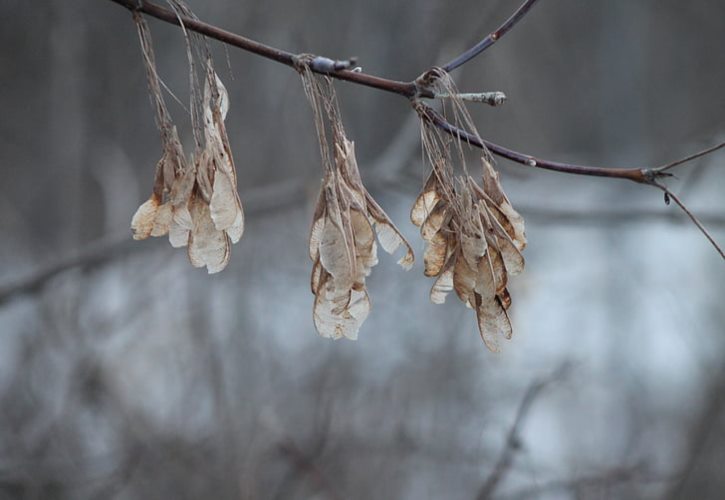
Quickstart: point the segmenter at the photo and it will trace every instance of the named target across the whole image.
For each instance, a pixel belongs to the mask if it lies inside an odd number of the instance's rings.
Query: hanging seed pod
[[[429,122],[427,105],[417,101],[414,105],[421,119],[421,133],[425,157],[433,168],[411,211],[411,221],[419,228],[426,245],[424,257],[426,276],[436,278],[430,293],[431,302],[438,304],[443,303],[452,290],[466,306],[475,310],[479,332],[486,346],[493,351],[499,351],[498,338],[511,338],[512,328],[507,311],[512,302],[507,288],[508,276],[523,272],[524,262],[521,252],[526,244],[523,219],[514,209],[502,190],[498,175],[492,166],[490,156],[485,152],[483,158],[482,187],[469,175],[462,141],[445,136]],[[418,84],[448,96],[456,96],[457,92],[447,74],[437,68],[418,78]],[[452,109],[448,111],[455,125],[477,135],[471,119],[461,101],[454,98],[449,100]]]
[[[184,152],[164,101],[156,68],[149,28],[140,15],[135,15],[134,19],[138,28],[151,96],[155,106],[157,124],[162,135],[163,155],[157,165],[152,196],[141,205],[133,217],[131,225],[135,239],[144,239],[150,236],[162,236],[168,234],[171,245],[176,248],[187,246],[190,262],[197,267],[207,267],[209,273],[220,272],[228,263],[232,243],[238,242],[244,231],[244,216],[237,190],[236,172],[224,123],[229,107],[229,98],[225,88],[214,69],[202,36],[185,34],[190,71],[191,103],[191,115],[196,147],[193,160],[185,160]],[[206,56],[203,98],[196,72],[198,53]],[[170,3],[176,11],[188,16],[194,15],[181,0],[174,0]]]
[[[313,318],[317,330],[322,337],[356,339],[361,325],[368,316],[371,306],[366,286],[365,279],[377,263],[377,243],[387,252],[392,254],[402,247],[406,251],[398,263],[407,270],[412,266],[414,259],[412,249],[389,218],[364,187],[358,170],[353,143],[347,138],[340,118],[339,107],[330,78],[315,76],[306,65],[301,65],[300,70],[306,94],[313,109],[323,163],[324,176],[314,215],[310,237],[310,257],[313,262],[311,288],[314,295]],[[328,143],[328,130],[332,137],[332,149]]]

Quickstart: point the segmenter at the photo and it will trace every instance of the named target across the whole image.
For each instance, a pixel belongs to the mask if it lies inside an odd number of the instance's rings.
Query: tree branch
[[[145,0],[110,0],[113,2],[123,6],[132,11],[143,13],[171,24],[179,26],[183,23],[184,28],[246,51],[294,68],[297,63],[297,55],[250,39],[195,19],[175,13],[171,10]],[[401,95],[410,98],[416,95],[417,90],[414,82],[403,82],[382,78],[357,71],[341,69],[330,72],[317,67],[311,67],[312,71],[321,74],[327,74],[335,78]]]
[[[472,47],[449,62],[441,68],[447,72],[450,72],[466,63],[487,49],[502,37],[520,21],[530,10],[538,0],[526,0],[501,26]]]
[[[420,103],[424,111],[422,116],[435,126],[473,146],[487,149],[498,156],[529,167],[554,171],[563,173],[624,179],[639,183],[653,185],[653,178],[670,176],[672,175],[665,172],[655,172],[651,169],[629,168],[609,168],[571,164],[540,159],[533,156],[517,152],[478,137],[453,125],[444,118],[440,113],[424,103]]]
[[[525,166],[572,174],[623,179],[656,187],[663,190],[667,201],[671,197],[686,213],[725,259],[723,251],[697,219],[676,196],[658,181],[671,175],[668,170],[683,163],[720,149],[722,144],[691,156],[656,168],[607,168],[564,163],[545,160],[511,150],[502,146],[483,140],[452,124],[429,106],[423,105],[425,112],[422,116],[440,129],[476,147],[487,148],[494,154]],[[244,37],[192,18],[184,16],[146,0],[110,0],[134,12],[140,12],[175,25],[181,25],[187,29],[288,66],[297,69],[300,63],[300,56]],[[418,85],[415,81],[405,82],[391,80],[349,69],[350,62],[330,60],[318,57],[324,64],[309,66],[312,71],[338,79],[398,94],[412,100],[436,97],[431,91]],[[476,45],[445,65],[442,69],[449,71],[460,66],[485,50],[515,26],[530,10],[538,0],[526,0],[506,22]]]
[[[533,404],[547,386],[565,376],[569,369],[569,364],[564,364],[552,374],[545,378],[536,380],[529,386],[520,403],[513,423],[507,435],[505,444],[494,468],[477,494],[477,500],[485,500],[491,497],[510,469],[516,451],[520,449],[521,445],[519,436],[520,432]]]
[[[432,123],[447,133],[467,141],[470,145],[481,148],[486,147],[494,154],[526,166],[551,170],[558,172],[581,175],[618,178],[651,185],[656,178],[670,176],[662,168],[654,169],[624,168],[608,168],[579,165],[544,160],[497,145],[488,141],[482,141],[465,131],[450,123],[432,108],[426,106]],[[181,16],[170,10],[145,0],[110,0],[132,11],[141,12],[174,25],[182,23],[186,29],[199,33],[219,41],[294,68],[298,60],[298,56],[289,52],[269,46],[192,18]],[[401,82],[347,69],[325,71],[319,66],[314,66],[311,71],[338,79],[401,95],[412,99],[417,97],[432,98],[436,96],[427,89],[422,89],[414,82]],[[529,10],[537,0],[527,0],[506,22],[489,36],[497,39],[511,29]],[[480,50],[485,50],[490,44]]]

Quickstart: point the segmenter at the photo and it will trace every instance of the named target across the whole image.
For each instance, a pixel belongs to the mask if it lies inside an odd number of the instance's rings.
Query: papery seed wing
[[[216,73],[214,71],[214,78],[219,96],[218,99],[218,105],[220,113],[221,119],[225,121],[229,108],[229,98],[228,93],[223,83]]]
[[[235,192],[236,215],[234,220],[230,226],[226,230],[226,232],[232,242],[233,243],[237,243],[241,238],[244,232],[245,223],[244,214],[238,195],[237,196]]]
[[[378,236],[378,240],[380,244],[386,252],[392,255],[401,246],[405,249],[406,253],[397,263],[406,270],[410,270],[414,262],[414,255],[410,245],[380,206],[376,202],[366,191],[366,198],[368,210]]]
[[[210,203],[210,208],[211,216],[216,228],[220,230],[227,230],[234,227],[235,236],[240,236],[242,234],[237,235],[240,231],[237,226],[242,225],[241,230],[243,232],[243,217],[237,194],[236,189],[229,176],[226,172],[218,171],[214,177],[213,192]],[[239,241],[238,237],[233,242]]]
[[[364,283],[365,277],[369,275],[372,267],[378,263],[377,254],[377,246],[375,242],[375,234],[372,227],[365,214],[357,209],[350,209],[350,220],[354,240],[357,266],[355,281],[358,283]]]
[[[154,225],[151,231],[151,236],[157,237],[162,236],[168,233],[172,222],[173,214],[173,208],[169,202],[162,204],[157,208]]]
[[[443,304],[445,301],[448,294],[453,290],[454,284],[453,280],[454,272],[455,256],[451,255],[443,269],[436,279],[430,291],[430,301],[436,304]]]
[[[507,232],[516,245],[522,251],[526,244],[525,231],[525,227],[523,217],[515,210],[506,196],[500,184],[500,179],[499,175],[488,161],[483,158],[483,179],[484,191],[493,202],[500,214],[496,214],[500,224],[506,228]]]
[[[216,229],[212,220],[208,206],[198,197],[193,197],[190,206],[190,212],[193,224],[188,246],[188,253],[190,261],[196,267],[206,266],[210,274],[218,272],[224,269],[229,261],[230,249],[230,242],[225,232]]]
[[[319,255],[320,261],[325,270],[331,274],[336,282],[337,286],[348,289],[352,286],[353,276],[353,264],[344,234],[344,230],[340,225],[335,223],[330,216],[326,217],[319,248]]]
[[[326,207],[325,189],[323,185],[320,191],[316,205],[315,211],[313,217],[313,222],[310,230],[309,245],[309,253],[311,260],[315,261],[319,259],[319,247],[322,239],[322,235],[325,223]]]
[[[501,254],[493,246],[489,246],[485,256],[479,261],[478,268],[478,277],[476,285],[476,291],[485,299],[492,299],[494,296],[502,294],[506,289],[508,277]]]
[[[459,251],[454,266],[453,285],[456,292],[461,301],[468,307],[474,307],[474,289],[476,285],[477,277],[477,269],[472,269],[468,264],[466,260],[462,255],[461,251]]]
[[[348,189],[350,195],[358,205],[365,208],[366,202],[365,196],[366,190],[362,183],[356,160],[354,148],[354,143],[346,138],[342,137],[342,143],[335,142],[335,160],[341,183]]]
[[[512,275],[517,275],[524,271],[525,261],[521,252],[514,243],[501,225],[500,225],[495,217],[489,216],[488,220],[491,222],[494,229],[494,235],[487,233],[487,238],[490,244],[494,245],[501,253],[507,271]]]
[[[425,221],[431,213],[440,199],[440,195],[438,191],[438,181],[435,172],[431,172],[425,184],[423,189],[415,201],[411,211],[411,220],[413,224],[419,227],[422,226]]]
[[[196,185],[198,191],[206,202],[209,203],[213,194],[213,187],[211,179],[215,177],[214,172],[215,168],[214,164],[213,147],[207,144],[206,148],[200,153],[196,163]]]
[[[347,307],[339,314],[335,313],[336,303],[325,299],[324,294],[317,294],[313,310],[313,317],[315,326],[319,334],[323,337],[337,339],[344,337],[353,340],[357,339],[360,327],[367,317],[370,310],[370,304],[368,294],[364,291],[359,291],[351,290]]]
[[[484,255],[487,249],[487,245],[485,237],[481,233],[471,235],[463,233],[460,236],[462,254],[471,269],[476,269],[479,261]]]
[[[493,200],[496,205],[500,205],[503,201],[507,201],[507,199],[500,184],[499,175],[493,168],[490,162],[486,159],[482,157],[483,171],[483,188],[487,195]]]
[[[450,218],[448,204],[442,201],[435,205],[435,208],[430,213],[421,227],[421,235],[425,241],[429,241],[434,237],[435,233],[439,232],[443,226],[447,223]]]
[[[513,234],[508,233],[519,251],[522,251],[525,247],[527,243],[525,232],[525,225],[523,217],[516,211],[508,201],[507,201],[498,207],[508,223],[512,227]]]
[[[326,282],[330,275],[323,269],[321,264],[318,258],[313,265],[310,282],[311,288],[312,293],[316,295],[320,292],[321,288]]]
[[[131,228],[133,232],[133,238],[136,240],[142,240],[148,238],[151,234],[155,224],[155,220],[158,209],[160,203],[160,199],[156,195],[152,195],[149,199],[139,206],[132,218],[131,224]]]
[[[186,168],[175,181],[170,193],[169,200],[174,207],[182,205],[188,204],[196,179],[196,165],[192,161],[191,163],[187,163]]]
[[[448,256],[450,242],[442,232],[437,232],[427,244],[424,254],[424,275],[430,277],[437,276],[441,271],[445,263]]]
[[[187,245],[193,224],[189,210],[186,205],[180,205],[180,206],[173,208],[173,215],[169,230],[169,241],[173,248],[178,248],[183,247]]]
[[[477,319],[479,331],[484,342],[488,349],[494,352],[500,352],[498,337],[501,336],[510,339],[512,335],[512,329],[509,317],[506,311],[497,297],[492,300],[484,300],[477,293],[475,298]]]

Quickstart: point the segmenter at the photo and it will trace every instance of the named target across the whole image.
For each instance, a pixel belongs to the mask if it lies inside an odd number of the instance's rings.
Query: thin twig
[[[724,260],[725,260],[725,254],[722,249],[712,236],[700,221],[672,191],[662,184],[658,182],[654,182],[653,184],[664,192],[666,197],[675,201],[675,202],[705,236],[710,242]]]
[[[124,233],[100,239],[85,245],[83,249],[72,254],[61,257],[41,267],[27,275],[0,286],[0,305],[17,294],[32,292],[40,289],[47,282],[59,274],[67,270],[78,267],[85,267],[103,263],[114,258],[131,245],[128,233]]]
[[[725,142],[720,143],[720,144],[710,147],[691,155],[660,166],[653,169],[654,171],[663,172],[680,165],[685,163],[707,155],[725,147]]]
[[[538,0],[526,0],[503,24],[475,45],[446,64],[442,67],[446,72],[450,72],[466,63],[487,49],[502,37],[520,21],[530,10]]]
[[[689,223],[689,218],[682,212],[677,212],[639,207],[624,208],[619,206],[615,209],[605,208],[595,208],[579,210],[571,208],[558,208],[554,207],[525,205],[517,204],[517,209],[527,220],[531,219],[540,222],[554,224],[579,225],[589,227],[593,224],[620,224],[649,223],[659,221],[669,223]],[[712,227],[725,228],[725,214],[713,213],[699,214],[698,219],[703,223]]]
[[[647,169],[633,168],[610,168],[578,165],[545,160],[517,152],[483,139],[473,134],[454,126],[449,122],[438,112],[424,103],[418,103],[425,111],[423,117],[444,131],[462,140],[472,146],[486,148],[493,153],[517,163],[530,167],[567,173],[592,176],[616,178],[630,180],[638,183],[651,184],[651,175]],[[662,176],[669,175],[663,173],[658,175]]]
[[[561,492],[565,491],[578,492],[584,489],[592,489],[617,486],[633,482],[651,484],[671,481],[670,477],[646,474],[640,464],[630,467],[624,466],[615,468],[598,474],[588,475],[567,479],[553,480],[538,486],[501,494],[496,496],[500,500],[527,500],[533,498],[538,498],[547,493]]]
[[[569,368],[568,364],[564,364],[551,375],[545,378],[533,381],[525,393],[520,403],[513,423],[507,435],[505,444],[492,471],[477,494],[477,500],[483,500],[491,498],[498,486],[508,473],[511,467],[515,453],[520,449],[521,445],[519,435],[526,419],[534,403],[546,387],[565,376]]]
[[[177,16],[173,11],[144,0],[110,0],[134,12],[141,12],[155,18],[177,26],[183,25],[186,29],[263,57],[294,68],[298,59],[297,55],[256,41],[222,29],[202,21],[181,15]],[[394,93],[410,98],[416,95],[417,91],[414,82],[402,82],[378,77],[362,72],[342,69],[330,74],[332,77]],[[319,69],[312,69],[315,73],[329,74]]]

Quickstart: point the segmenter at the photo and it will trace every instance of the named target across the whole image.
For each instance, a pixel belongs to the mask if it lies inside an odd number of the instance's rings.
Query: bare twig
[[[634,207],[628,208],[618,207],[614,209],[601,207],[589,208],[582,210],[544,206],[524,205],[518,204],[517,209],[527,220],[532,219],[538,222],[553,224],[582,225],[589,227],[593,224],[623,224],[646,223],[659,221],[667,223],[683,223],[690,221],[684,212],[676,212],[659,209],[649,209],[641,207]],[[709,213],[699,215],[698,219],[703,223],[712,227],[725,228],[725,214]]]
[[[653,184],[664,192],[667,199],[672,199],[691,220],[708,240],[725,261],[725,254],[722,249],[709,232],[700,221],[675,194],[662,184],[658,182],[654,182]]]
[[[344,497],[339,494],[321,470],[316,464],[313,458],[307,455],[304,451],[299,448],[291,438],[286,438],[278,444],[277,448],[280,453],[289,460],[293,467],[300,473],[303,478],[308,478],[313,485],[315,489],[326,494],[332,500],[340,500]]]
[[[490,498],[510,470],[514,456],[521,446],[519,434],[534,403],[546,387],[565,376],[569,366],[565,363],[551,375],[542,379],[536,380],[528,387],[520,403],[513,423],[507,435],[504,447],[492,471],[479,491],[476,498],[482,500]]]
[[[446,64],[441,67],[447,72],[450,72],[466,63],[490,47],[518,23],[530,10],[538,0],[526,0],[503,24],[475,45]]]
[[[713,438],[713,434],[717,432],[719,422],[725,409],[725,371],[724,365],[714,377],[715,384],[708,390],[706,403],[702,409],[699,416],[691,428],[689,439],[689,450],[685,453],[686,458],[683,463],[676,482],[672,484],[669,492],[662,497],[671,500],[686,498],[686,488],[696,468],[698,461],[702,459],[703,454],[709,441]]]
[[[618,467],[597,474],[587,475],[569,479],[553,480],[535,487],[497,495],[498,500],[526,500],[539,497],[546,493],[589,490],[604,487],[618,486],[633,482],[652,483],[658,483],[670,481],[670,477],[660,477],[647,474],[643,471],[642,466],[638,465]]]
[[[710,154],[724,147],[725,147],[725,141],[719,144],[705,149],[691,155],[660,166],[653,169],[654,171],[663,172],[680,165]]]
[[[435,110],[424,103],[418,103],[424,110],[423,117],[428,120],[439,128],[473,146],[481,148],[486,147],[490,152],[525,166],[564,173],[624,179],[644,184],[652,184],[652,178],[662,177],[671,175],[666,173],[652,173],[649,169],[631,168],[610,168],[570,164],[540,159],[533,156],[520,153],[480,138],[473,134],[454,126]]]
[[[146,0],[110,0],[135,12],[140,12],[177,26],[183,25],[188,31],[193,31],[224,43],[294,68],[297,63],[297,55],[250,39],[222,29],[199,20],[184,16]],[[378,77],[361,72],[344,69],[337,70],[331,74],[323,68],[318,67],[311,70],[318,73],[329,74],[335,78],[375,88],[409,97],[416,95],[417,90],[413,82],[401,82]]]
[[[85,267],[103,263],[116,257],[130,246],[131,241],[127,232],[100,239],[87,245],[81,250],[60,258],[41,267],[27,275],[0,286],[0,305],[17,294],[32,292],[38,290],[47,282],[64,271],[81,266]]]

